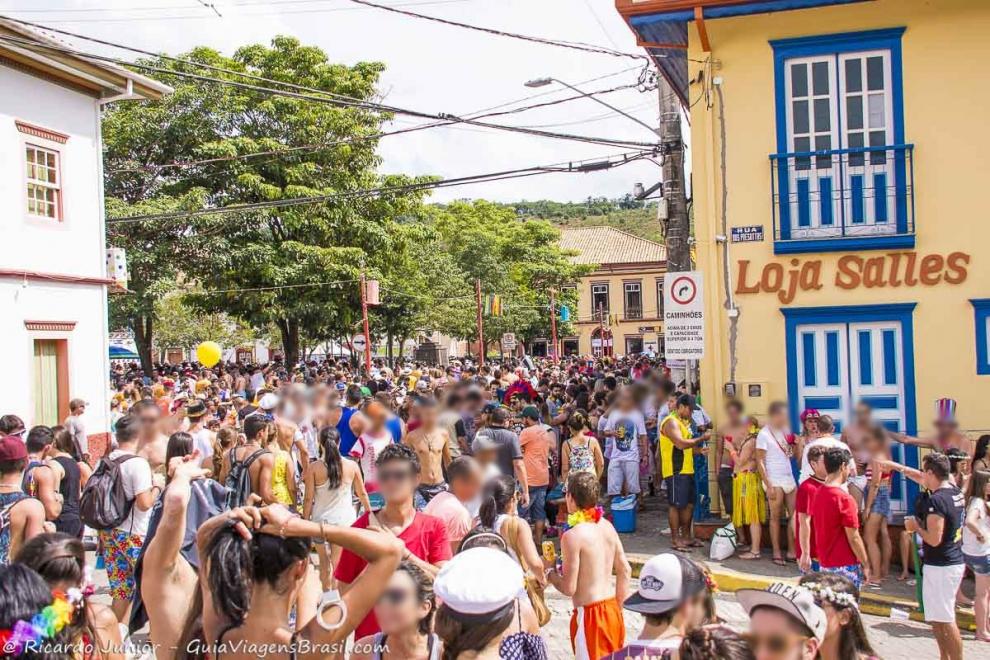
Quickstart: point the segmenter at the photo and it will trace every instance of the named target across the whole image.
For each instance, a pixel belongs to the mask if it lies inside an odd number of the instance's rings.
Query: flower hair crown
[[[0,629],[0,645],[4,650],[4,655],[17,656],[30,647],[39,645],[44,639],[54,637],[72,621],[75,610],[81,606],[87,593],[87,589],[71,588],[65,592],[59,591],[52,592],[53,601],[28,620],[19,620],[9,629]]]
[[[855,597],[851,594],[844,592],[838,592],[827,586],[817,583],[809,583],[800,585],[811,591],[817,600],[829,603],[836,606],[854,608],[858,610],[858,603]]]

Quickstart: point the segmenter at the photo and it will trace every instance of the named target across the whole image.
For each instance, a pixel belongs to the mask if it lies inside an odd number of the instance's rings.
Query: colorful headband
[[[800,585],[812,592],[817,600],[823,602],[827,602],[833,605],[858,609],[858,603],[856,599],[852,594],[834,591],[831,587],[824,586],[818,583],[809,583]]]
[[[0,630],[0,645],[4,650],[4,655],[18,656],[27,649],[38,647],[44,639],[54,637],[64,628],[72,622],[74,612],[84,600],[85,594],[84,590],[77,588],[70,588],[67,592],[57,591],[52,592],[53,601],[28,620],[19,620],[9,629]]]
[[[810,418],[813,419],[820,418],[821,416],[820,412],[816,409],[809,408],[803,411],[800,415],[800,421],[804,422],[805,421]]]

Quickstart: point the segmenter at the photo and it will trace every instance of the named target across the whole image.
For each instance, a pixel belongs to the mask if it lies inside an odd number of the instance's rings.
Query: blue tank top
[[[401,419],[397,416],[391,416],[386,422],[386,427],[392,437],[394,443],[399,443],[402,441],[402,424]]]
[[[357,437],[352,430],[350,426],[350,421],[356,410],[345,406],[342,410],[342,415],[336,427],[340,437],[339,449],[341,456],[348,456],[357,439]]]

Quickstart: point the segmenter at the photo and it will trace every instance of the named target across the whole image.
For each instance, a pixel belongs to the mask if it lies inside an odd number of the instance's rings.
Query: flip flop
[[[758,554],[750,552],[746,552],[738,556],[738,559],[750,561],[754,560],[758,560],[762,557]]]
[[[783,567],[786,566],[786,562],[783,558],[779,557],[773,557],[772,561],[775,565]]]
[[[702,541],[695,539],[688,544],[692,547],[697,548],[704,547],[705,544]]]

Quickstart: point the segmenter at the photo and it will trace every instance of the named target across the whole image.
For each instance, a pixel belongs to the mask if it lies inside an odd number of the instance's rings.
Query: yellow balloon
[[[200,343],[196,350],[197,359],[202,365],[208,368],[212,367],[220,361],[222,356],[222,349],[220,345],[211,341]]]

